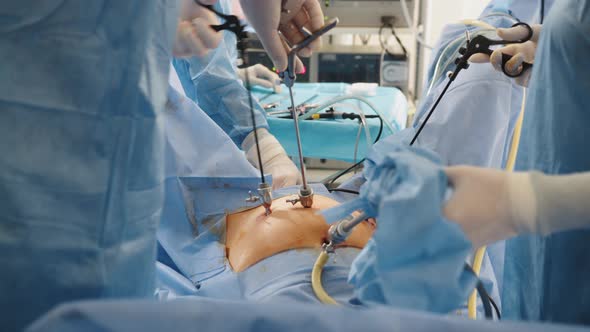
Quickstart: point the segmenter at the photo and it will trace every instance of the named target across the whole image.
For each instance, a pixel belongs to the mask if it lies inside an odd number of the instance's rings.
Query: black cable
[[[379,29],[379,38],[380,45],[383,51],[387,53],[389,55],[394,56],[394,54],[389,51],[383,40],[383,32],[384,28],[389,27],[391,30],[391,32],[394,37],[402,49],[403,54],[405,59],[406,57],[407,59],[407,50],[401,41],[401,40],[395,31],[393,25],[389,24],[382,24],[380,28]]]
[[[360,195],[360,193],[358,191],[352,190],[341,188],[335,188],[331,189],[328,189],[329,192],[342,192],[351,194]]]
[[[384,121],[381,116],[378,117],[380,121],[380,126],[378,134],[373,144],[377,143],[380,139],[383,131],[384,125]]]
[[[365,158],[364,158],[360,160],[360,161],[353,165],[342,171],[328,182],[328,185],[332,185],[336,180],[362,165],[362,164],[365,160]]]
[[[420,126],[418,130],[412,139],[410,143],[411,147],[415,142],[425,126],[429,119],[440,102],[450,86],[454,80],[450,79],[449,80],[449,81],[442,92],[439,96],[427,115],[427,116]]]
[[[484,313],[486,318],[491,320],[493,317],[492,308],[490,304],[490,297],[481,280],[478,280],[476,288],[482,301],[482,302],[484,309]]]
[[[540,13],[540,24],[543,24],[544,20],[545,12],[545,0],[541,0]]]
[[[346,169],[342,171],[328,182],[328,186],[333,184],[336,180],[352,171],[356,168],[360,166],[365,160],[365,158],[364,158],[360,160],[360,161]],[[380,139],[382,135],[384,127],[384,121],[381,116],[379,116],[380,124],[380,126],[378,134],[374,142],[374,144],[378,142]]]
[[[464,265],[464,269],[476,276],[477,280],[476,289],[481,299],[484,309],[484,314],[487,319],[493,319],[492,307],[490,303],[491,298],[487,292],[483,284],[473,269],[469,264],[465,263]]]
[[[499,320],[501,320],[501,314],[499,309],[497,305],[491,296],[489,296],[489,300],[493,307],[495,312],[498,319]]]

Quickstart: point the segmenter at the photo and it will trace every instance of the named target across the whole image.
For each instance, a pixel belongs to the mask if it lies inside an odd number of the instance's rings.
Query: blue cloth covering
[[[518,170],[536,169],[551,174],[565,174],[575,172],[590,171],[590,156],[587,145],[590,140],[590,132],[587,128],[590,118],[588,110],[590,85],[590,67],[588,59],[590,52],[590,2],[586,0],[581,1],[565,0],[556,2],[546,19],[538,49],[528,97],[517,165]],[[507,242],[503,306],[509,318],[590,324],[590,266],[587,255],[590,250],[590,231],[571,231],[552,235],[544,238],[535,236],[521,237]]]
[[[423,149],[410,147],[404,142],[400,143],[397,137],[390,137],[378,143],[367,157],[363,174],[367,182],[362,185],[359,198],[324,212],[324,216],[330,222],[341,219],[355,210],[360,209],[368,216],[375,216],[379,223],[377,231],[353,264],[348,282],[354,285],[356,297],[363,303],[387,304],[398,307],[439,312],[448,312],[459,307],[467,298],[475,284],[475,277],[464,271],[464,263],[472,247],[458,226],[445,220],[441,215],[441,207],[447,194],[447,179],[435,155]]]
[[[326,120],[316,121],[306,120],[299,123],[304,156],[314,158],[334,159],[353,162],[355,154],[355,147],[359,130],[359,122],[351,120]],[[377,87],[375,96],[364,97],[376,107],[385,116],[385,120],[396,130],[405,128],[408,106],[406,98],[401,91],[395,88]],[[293,88],[295,104],[298,105],[305,102],[312,104],[322,104],[336,97],[349,95],[350,84],[342,83],[296,83]],[[274,116],[268,116],[268,122],[271,133],[277,138],[290,156],[297,156],[297,147],[294,134],[293,119],[281,119]],[[291,105],[287,89],[283,89],[282,93],[269,95],[270,91],[262,90],[255,91],[254,95],[262,100],[262,105],[278,103],[277,107],[267,110],[270,112],[288,109]],[[357,161],[361,159],[366,155],[367,147],[366,137],[363,129],[358,145]],[[351,104],[362,109],[367,115],[376,113],[365,104],[355,100],[346,100],[338,103],[342,105]],[[372,139],[376,139],[379,129],[379,119],[367,119]],[[353,108],[335,105],[336,112],[358,113]],[[392,134],[391,130],[384,125],[382,138]]]
[[[244,139],[252,130],[252,125],[250,109],[247,91],[238,77],[236,63],[237,58],[236,37],[232,32],[223,31],[223,40],[215,50],[211,50],[206,57],[195,57],[188,59],[174,59],[173,64],[177,71],[187,96],[194,101],[227,133],[237,146],[241,146]],[[268,128],[264,113],[260,105],[254,100],[254,107],[257,128]],[[218,11],[229,14],[231,7],[231,0],[219,0],[215,6]]]
[[[255,332],[276,331],[289,332],[314,330],[329,332],[386,331],[403,331],[426,332],[434,331],[473,332],[589,332],[587,328],[545,324],[527,324],[511,322],[491,322],[467,320],[461,317],[444,316],[379,307],[368,310],[356,310],[349,308],[339,308],[321,305],[285,303],[271,303],[261,304],[193,298],[186,298],[164,303],[152,301],[114,301],[74,303],[61,306],[39,320],[26,331],[33,332],[57,332],[84,331],[88,332],[159,331],[226,331]]]
[[[156,233],[163,201],[163,123],[160,116],[165,103],[171,45],[176,25],[176,1],[110,1],[27,0],[2,2],[0,13],[0,149],[3,153],[0,163],[0,266],[0,307],[3,331],[16,331],[58,303],[78,299],[117,297],[143,297],[152,295],[155,276]]]
[[[168,261],[187,276],[211,272],[199,257],[206,261],[210,252],[223,261],[224,252],[217,252],[215,244],[220,240],[216,237],[207,237],[207,225],[199,225],[197,220],[225,213],[226,208],[243,203],[248,191],[256,192],[259,181],[258,172],[246,159],[244,155],[227,135],[196,104],[170,85],[168,89],[168,102],[164,116],[166,124],[166,163],[165,202],[160,226],[158,230],[158,239],[160,247],[159,260]],[[201,188],[197,195],[190,195],[191,188]],[[200,235],[201,242],[194,241],[193,235]],[[225,197],[229,193],[236,193],[236,195]],[[171,75],[171,82],[174,82],[174,75]],[[213,273],[220,268],[213,268]]]

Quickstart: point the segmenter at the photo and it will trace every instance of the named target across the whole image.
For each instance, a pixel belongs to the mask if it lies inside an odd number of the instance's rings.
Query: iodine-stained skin
[[[314,208],[307,209],[298,204],[294,206],[286,201],[290,196],[274,199],[272,206],[273,212],[267,217],[263,206],[245,211],[229,214],[226,219],[226,254],[233,271],[240,272],[267,257],[288,250],[306,248],[319,248],[325,241],[330,226],[318,212],[323,209],[329,208],[338,205],[338,202],[326,196],[314,195]],[[356,226],[350,236],[341,246],[363,248],[375,230],[376,224],[372,221],[366,221]]]

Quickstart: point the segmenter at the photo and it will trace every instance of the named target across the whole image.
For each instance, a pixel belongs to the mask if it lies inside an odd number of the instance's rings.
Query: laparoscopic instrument
[[[264,207],[267,216],[272,212],[271,208],[272,202],[272,188],[270,184],[266,182],[260,149],[258,134],[256,130],[256,125],[252,94],[248,89],[248,97],[254,135],[257,152],[258,163],[260,172],[261,181],[258,187],[258,195],[253,195],[250,191],[245,201],[253,203],[260,201]],[[215,10],[213,6],[203,4],[197,0],[193,0],[199,5],[209,10],[225,21],[222,24],[209,26],[217,32],[225,30],[232,32],[236,35],[237,43],[237,47],[240,57],[245,65],[248,63],[245,52],[246,44],[248,36],[245,30],[245,26],[237,16],[224,14]],[[250,86],[249,72],[246,69],[245,74],[246,85]]]
[[[312,33],[303,27],[301,30],[305,37],[300,43],[292,46],[288,54],[288,65],[285,71],[279,73],[280,77],[288,88],[291,102],[291,112],[294,122],[296,139],[297,143],[299,160],[301,172],[302,184],[299,191],[298,198],[287,201],[294,205],[299,203],[306,208],[311,208],[313,204],[313,189],[308,185],[306,175],[302,149],[301,137],[299,127],[299,116],[297,108],[294,101],[292,89],[296,79],[296,70],[295,66],[297,53],[309,45],[338,24],[338,19],[334,18],[317,31]]]
[[[456,69],[448,75],[449,79],[446,85],[415,134],[411,141],[410,145],[413,145],[424,128],[436,108],[452,83],[457,77],[461,70],[469,68],[469,58],[476,54],[482,54],[491,55],[494,51],[489,47],[497,45],[503,45],[524,43],[532,39],[534,33],[532,28],[526,23],[520,22],[513,25],[513,27],[520,26],[525,27],[528,31],[526,38],[517,41],[497,40],[493,40],[481,35],[476,36],[472,41],[470,37],[469,31],[466,31],[466,46],[459,49],[460,56],[455,60]],[[507,65],[512,56],[502,53],[502,69],[504,74],[512,78],[521,76],[526,71],[531,69],[533,65],[525,62],[515,71],[508,70]]]

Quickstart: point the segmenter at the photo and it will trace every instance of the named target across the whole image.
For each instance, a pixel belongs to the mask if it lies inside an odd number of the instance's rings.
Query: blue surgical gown
[[[248,92],[238,77],[236,63],[237,58],[236,37],[232,32],[224,31],[222,41],[218,47],[203,58],[175,59],[173,61],[186,95],[195,102],[229,135],[236,145],[240,146],[248,134],[252,132],[252,123],[248,96]],[[264,111],[258,102],[253,100],[257,128],[268,128]],[[230,13],[231,2],[227,0],[221,0],[214,6],[218,10],[225,13]]]
[[[58,303],[79,299],[110,297],[140,297],[153,295],[155,274],[156,232],[163,201],[163,126],[160,115],[165,103],[170,50],[176,24],[176,1],[154,0],[108,1],[25,0],[2,2],[0,14],[0,177],[0,308],[3,331],[17,330]]]
[[[564,0],[557,1],[546,18],[538,49],[528,97],[517,165],[518,170],[536,169],[551,174],[564,174],[590,170],[590,155],[587,145],[590,140],[590,132],[587,127],[590,122],[590,112],[588,112],[590,84],[590,0]],[[503,304],[506,317],[513,318],[584,324],[590,324],[590,264],[587,256],[590,251],[590,231],[571,231],[544,237],[534,236],[520,237],[507,242]]]

